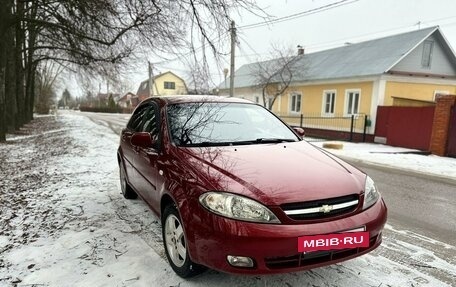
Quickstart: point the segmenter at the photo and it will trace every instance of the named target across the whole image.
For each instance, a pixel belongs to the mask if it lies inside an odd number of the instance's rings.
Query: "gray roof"
[[[424,40],[437,31],[439,38],[445,40],[438,27],[432,27],[424,29],[372,40],[308,54],[297,56],[293,66],[293,82],[299,82],[317,80],[324,80],[366,76],[380,75],[387,72]],[[259,65],[265,65],[274,64],[275,59],[269,61],[252,63],[241,66],[235,73],[235,88],[256,86]],[[446,43],[447,53],[456,61],[455,55],[447,43]],[[221,90],[229,86],[229,78],[218,86]]]

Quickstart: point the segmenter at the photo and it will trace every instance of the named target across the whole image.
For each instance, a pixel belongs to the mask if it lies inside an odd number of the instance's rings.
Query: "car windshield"
[[[267,143],[274,143],[298,141],[300,140],[291,130],[267,110],[260,106],[252,104],[232,103],[185,103],[169,105],[167,110],[170,132],[173,142],[179,146],[216,146]]]

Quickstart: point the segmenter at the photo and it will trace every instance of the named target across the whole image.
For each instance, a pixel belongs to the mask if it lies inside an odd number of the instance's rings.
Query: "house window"
[[[175,82],[169,82],[165,81],[164,84],[164,89],[170,89],[174,90],[175,88]]]
[[[296,113],[302,112],[301,111],[301,94],[292,94],[291,97],[291,104],[290,111]]]
[[[358,90],[349,90],[347,91],[346,92],[346,114],[349,115],[358,114],[359,112],[360,95],[360,91]]]
[[[335,109],[335,100],[336,92],[334,91],[324,91],[324,99],[323,103],[324,107],[323,106],[324,114],[327,115],[334,115]]]
[[[432,55],[433,47],[434,42],[428,40],[423,42],[422,64],[422,67],[425,68],[430,68],[431,64]]]

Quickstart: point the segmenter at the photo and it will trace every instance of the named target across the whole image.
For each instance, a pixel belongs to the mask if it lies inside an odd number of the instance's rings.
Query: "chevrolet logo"
[[[322,205],[319,210],[319,212],[328,213],[331,211],[332,211],[333,207],[332,205]]]

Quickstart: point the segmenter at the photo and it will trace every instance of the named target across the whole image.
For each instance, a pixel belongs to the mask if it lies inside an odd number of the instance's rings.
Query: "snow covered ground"
[[[227,286],[444,286],[454,286],[456,279],[456,247],[404,230],[396,230],[393,226],[387,225],[382,246],[372,253],[337,265],[296,273],[267,276],[237,276],[210,271],[189,280],[184,280],[175,275],[165,260],[161,239],[161,229],[158,219],[141,200],[128,201],[123,199],[119,190],[116,151],[119,138],[109,128],[95,123],[82,115],[65,114],[57,117],[40,117],[25,127],[21,135],[10,136],[5,144],[0,145],[0,286]],[[386,158],[391,154],[380,154],[357,148],[362,145],[351,144],[345,146],[343,151],[332,151],[338,155],[375,159]],[[454,161],[450,159],[448,164],[455,172]],[[421,163],[429,167],[432,163]]]

